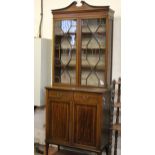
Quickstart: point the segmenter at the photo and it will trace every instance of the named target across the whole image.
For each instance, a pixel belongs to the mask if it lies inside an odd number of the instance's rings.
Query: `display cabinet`
[[[52,10],[53,18],[53,72],[52,76],[53,86],[46,86],[46,155],[48,152],[48,148],[49,144],[56,144],[59,146],[64,146],[92,151],[101,154],[104,149],[108,152],[109,144],[108,137],[109,139],[110,111],[110,88],[112,73],[112,61],[113,27],[113,17],[114,11],[108,6],[92,6],[83,1],[81,6],[77,6],[77,2],[74,2],[67,7],[62,9]]]

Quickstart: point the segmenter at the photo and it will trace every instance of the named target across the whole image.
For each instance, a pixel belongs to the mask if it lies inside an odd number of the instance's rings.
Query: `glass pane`
[[[81,53],[82,51],[81,58],[81,84],[84,85],[95,86],[100,87],[104,86],[104,77],[105,59],[105,55],[106,35],[106,31],[105,27],[106,24],[105,19],[85,19],[83,20],[82,21],[82,46]]]
[[[55,42],[55,66],[54,82],[58,83],[69,84],[75,84],[76,82],[76,42],[76,20],[63,20],[59,21],[56,21],[54,26]]]

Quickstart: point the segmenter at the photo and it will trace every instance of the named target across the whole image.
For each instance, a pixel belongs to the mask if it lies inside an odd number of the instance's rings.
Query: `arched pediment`
[[[89,11],[87,12],[97,10],[101,10],[104,11],[102,10],[108,11],[109,9],[110,11],[109,6],[94,6],[90,5],[87,3],[83,1],[81,1],[81,6],[77,6],[77,2],[75,1],[73,2],[68,6],[64,8],[52,10],[52,13],[55,14],[60,12],[62,13],[77,12]]]

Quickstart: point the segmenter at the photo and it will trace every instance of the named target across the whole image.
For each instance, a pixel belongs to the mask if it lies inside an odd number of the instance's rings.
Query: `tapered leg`
[[[49,145],[50,144],[46,143],[45,154],[46,155],[48,155]]]
[[[98,152],[100,153],[97,153],[97,155],[102,155],[102,152]]]
[[[110,146],[108,144],[105,148],[106,155],[110,155],[109,152]]]
[[[108,155],[111,155],[112,151],[111,152],[112,148],[112,144],[109,144],[108,151]]]
[[[58,152],[60,149],[60,145],[58,145]]]
[[[108,152],[108,155],[111,155],[112,147],[112,134],[113,134],[112,130],[110,130],[109,137]]]
[[[114,155],[117,155],[117,143],[118,135],[118,131],[115,131],[115,140],[114,151]]]

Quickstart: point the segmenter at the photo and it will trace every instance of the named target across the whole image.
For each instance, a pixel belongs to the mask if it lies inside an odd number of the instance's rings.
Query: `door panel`
[[[69,143],[69,126],[70,116],[69,118],[70,112],[70,103],[68,102],[64,102],[50,101],[49,106],[50,111],[49,114],[49,131],[50,129],[49,136],[51,140],[52,138],[52,142],[56,143],[63,144]]]
[[[103,87],[105,83],[105,61],[106,41],[106,19],[104,18],[96,18],[94,19],[82,19],[81,22],[81,85],[88,86]]]
[[[74,19],[66,20],[56,20],[54,23],[54,36],[55,34],[54,43],[54,72],[55,70],[54,77],[54,82],[57,83],[65,84],[70,85],[75,85],[76,83],[76,45],[77,27],[77,21]]]
[[[96,122],[97,116],[97,105],[91,105],[75,103],[74,106],[74,143],[77,144],[85,145],[90,146],[96,146],[96,142],[97,120]]]

